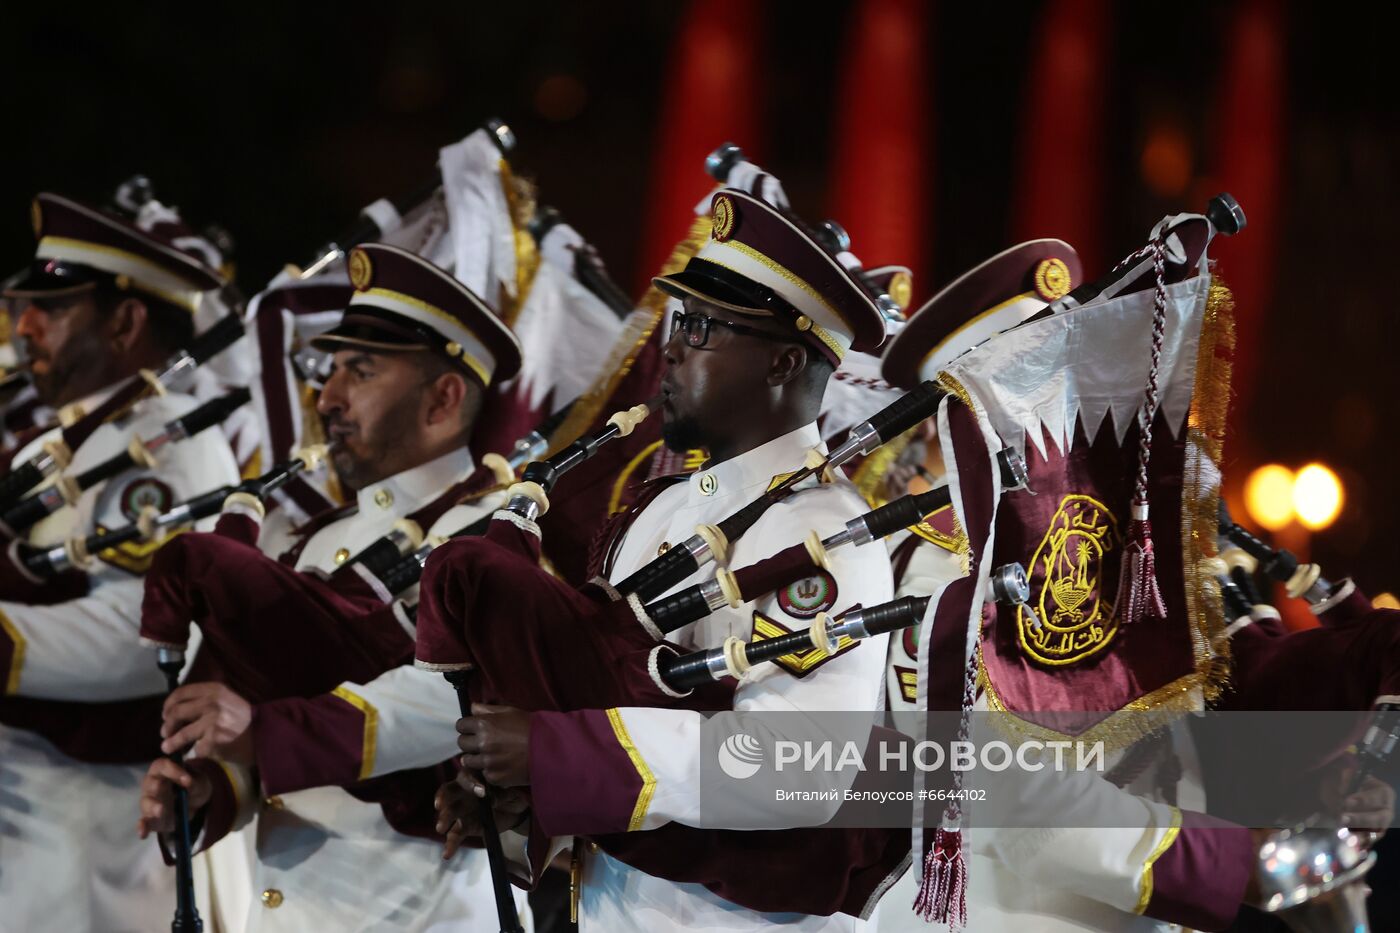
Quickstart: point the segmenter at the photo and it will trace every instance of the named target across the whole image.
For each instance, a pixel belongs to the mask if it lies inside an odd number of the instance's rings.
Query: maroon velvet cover
[[[437,667],[473,666],[469,686],[473,700],[511,705],[532,710],[566,710],[633,705],[723,709],[732,705],[733,682],[698,689],[681,702],[660,690],[648,673],[648,659],[658,643],[641,627],[627,601],[610,601],[594,587],[581,591],[551,576],[521,549],[502,545],[495,526],[515,527],[497,520],[486,537],[456,539],[436,549],[427,561],[420,587],[416,659]]]
[[[158,551],[146,578],[141,637],[170,646],[187,644],[190,623],[199,624],[204,638],[200,655],[211,660],[211,678],[225,682],[251,702],[324,692],[346,681],[364,682],[408,660],[412,644],[393,612],[358,575],[347,575],[333,584],[320,576],[299,572],[267,557],[249,545],[217,534],[190,533],[175,537]]]
[[[1345,622],[1272,636],[1252,625],[1237,632],[1231,644],[1234,663],[1229,689],[1221,696],[1215,708],[1229,710],[1369,710],[1379,695],[1400,695],[1400,610],[1372,609]]]
[[[787,548],[769,557],[733,572],[741,593],[748,600],[757,599],[780,588],[820,573],[821,569],[813,562],[805,545],[799,544]]]
[[[1362,592],[1359,588],[1354,588],[1350,594],[1336,605],[1318,615],[1318,619],[1323,626],[1333,626],[1347,623],[1365,615],[1372,610],[1372,603]]]

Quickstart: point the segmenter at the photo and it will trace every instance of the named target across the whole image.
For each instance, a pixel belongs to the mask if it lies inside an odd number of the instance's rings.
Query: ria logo
[[[757,739],[747,733],[739,733],[728,737],[718,750],[718,762],[725,774],[732,778],[740,780],[752,777],[760,768],[764,759],[762,746]]]

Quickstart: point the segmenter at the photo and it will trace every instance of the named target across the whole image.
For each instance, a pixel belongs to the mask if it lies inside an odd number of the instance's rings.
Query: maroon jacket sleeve
[[[264,790],[271,796],[315,787],[346,786],[364,779],[367,732],[370,728],[365,709],[354,696],[337,691],[309,698],[291,697],[260,703],[254,709],[252,726],[256,759]]]
[[[1181,829],[1169,846],[1150,867],[1145,880],[1150,889],[1143,892],[1147,899],[1144,914],[1152,918],[1203,931],[1225,930],[1232,924],[1239,910],[1257,856],[1250,831],[1196,812],[1183,811]]]
[[[571,712],[535,712],[531,718],[529,758],[533,812],[540,829],[549,836],[608,834],[627,831],[645,784],[620,737],[613,710],[582,710]]]

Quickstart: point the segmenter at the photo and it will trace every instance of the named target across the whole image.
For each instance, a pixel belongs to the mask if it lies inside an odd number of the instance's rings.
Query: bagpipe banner
[[[1205,563],[1215,556],[1215,526],[1232,342],[1232,301],[1202,256],[1194,277],[1155,290],[1151,287],[1034,321],[997,337],[951,363],[940,378],[977,422],[985,458],[1009,445],[1026,459],[1029,487],[1003,494],[995,481],[979,494],[991,497],[990,504],[968,502],[960,477],[985,467],[971,460],[968,445],[941,424],[939,437],[956,462],[955,511],[992,516],[976,570],[982,585],[967,594],[961,617],[977,634],[977,678],[990,706],[1033,718],[1035,711],[1084,712],[1081,737],[1123,745],[1139,735],[1115,735],[1118,711],[1192,710],[1219,690],[1228,662],[1211,644],[1223,628],[1218,591]],[[984,622],[981,594],[994,567],[1020,562],[1030,577],[1031,599],[1021,607],[1000,605]],[[1155,583],[1163,611],[1129,612],[1132,584],[1123,571],[1125,553],[1145,543],[1155,561]],[[1135,524],[1133,510],[1143,439],[1142,416],[1153,362],[1154,316],[1161,322],[1155,388],[1159,400],[1151,427],[1145,495],[1149,528]]]

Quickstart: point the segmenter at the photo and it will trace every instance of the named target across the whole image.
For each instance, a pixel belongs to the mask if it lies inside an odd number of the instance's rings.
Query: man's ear
[[[468,387],[466,378],[457,372],[447,372],[442,374],[427,387],[428,395],[427,425],[435,425],[447,419],[459,419],[463,407],[467,402]]]
[[[131,354],[146,335],[149,324],[149,310],[140,298],[128,297],[119,302],[107,318],[106,323],[107,338],[116,354],[123,355]]]
[[[767,381],[770,386],[778,386],[788,384],[798,377],[807,367],[809,361],[807,348],[800,344],[780,344],[771,358]]]

